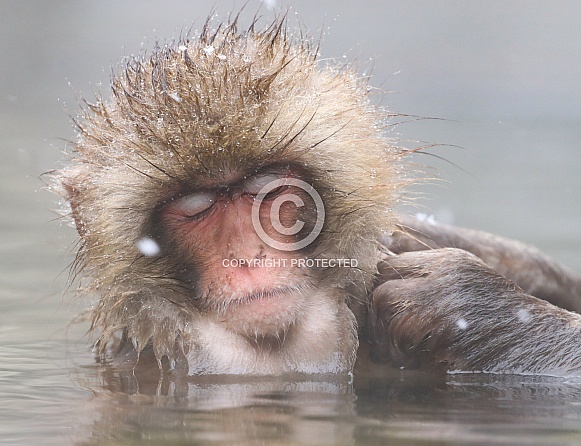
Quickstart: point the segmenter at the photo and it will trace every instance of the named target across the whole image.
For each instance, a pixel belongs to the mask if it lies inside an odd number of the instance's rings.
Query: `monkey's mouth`
[[[269,300],[279,298],[285,295],[287,295],[294,291],[294,287],[286,286],[267,289],[260,289],[246,294],[239,298],[236,298],[231,301],[232,304],[237,306],[247,304],[252,302]]]

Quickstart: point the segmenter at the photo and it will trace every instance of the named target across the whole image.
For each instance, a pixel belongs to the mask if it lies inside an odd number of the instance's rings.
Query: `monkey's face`
[[[160,209],[156,232],[161,243],[163,256],[168,257],[180,281],[185,284],[190,303],[203,313],[209,314],[232,330],[248,336],[283,336],[296,321],[301,319],[308,305],[308,298],[322,270],[306,266],[306,260],[317,245],[316,239],[302,248],[300,243],[316,229],[318,208],[312,196],[300,186],[304,180],[299,170],[288,166],[275,165],[260,169],[250,174],[230,174],[219,182],[213,181],[197,189],[183,192],[172,198]]]

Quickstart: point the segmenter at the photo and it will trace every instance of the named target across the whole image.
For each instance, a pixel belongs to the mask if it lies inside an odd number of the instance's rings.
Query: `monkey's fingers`
[[[423,343],[431,331],[429,326],[417,324],[422,320],[417,320],[418,312],[413,309],[414,304],[414,294],[416,289],[421,288],[422,278],[407,278],[400,280],[387,282],[376,288],[373,294],[369,325],[371,344],[371,357],[374,361],[383,362],[391,362],[396,366],[413,369],[430,360],[422,355]]]
[[[456,264],[460,268],[468,259],[477,263],[483,263],[473,255],[463,250],[447,248],[423,251],[418,251],[406,252],[393,256],[388,256],[378,264],[378,275],[376,281],[377,285],[390,280],[424,277],[435,272],[437,272],[445,268],[449,274],[456,273],[453,271]]]

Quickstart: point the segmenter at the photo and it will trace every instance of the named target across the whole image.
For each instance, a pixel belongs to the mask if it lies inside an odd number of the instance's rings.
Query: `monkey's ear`
[[[79,189],[75,187],[73,179],[67,178],[69,179],[63,179],[60,184],[62,188],[62,194],[65,199],[69,203],[71,211],[70,215],[73,219],[75,223],[76,229],[80,236],[83,236],[85,232],[84,224],[80,215],[79,208],[80,197],[80,193]]]

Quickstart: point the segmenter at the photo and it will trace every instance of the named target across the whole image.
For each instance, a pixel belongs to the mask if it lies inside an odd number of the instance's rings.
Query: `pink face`
[[[192,282],[192,299],[201,310],[214,314],[218,321],[225,323],[233,330],[252,335],[280,336],[298,319],[308,304],[307,299],[312,271],[299,265],[298,260],[306,256],[302,251],[281,251],[271,246],[255,229],[258,223],[270,240],[282,243],[291,243],[313,228],[316,209],[311,197],[300,188],[292,185],[277,186],[264,196],[253,218],[253,206],[261,190],[267,185],[282,183],[276,180],[298,178],[296,172],[287,168],[274,168],[246,176],[232,184],[205,188],[175,198],[161,209],[162,230],[172,245],[168,252],[179,252],[180,274]]]

